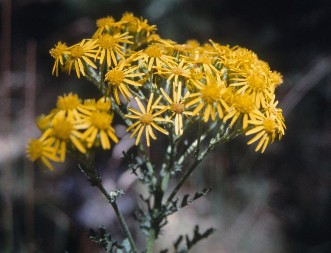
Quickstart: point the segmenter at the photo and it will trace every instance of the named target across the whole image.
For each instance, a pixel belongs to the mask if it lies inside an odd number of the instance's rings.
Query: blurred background
[[[1,0],[0,99],[0,252],[82,252],[103,252],[88,239],[88,228],[96,229],[104,224],[119,241],[123,235],[111,209],[97,190],[92,188],[75,165],[68,163],[51,172],[35,167],[25,159],[25,142],[32,137],[39,137],[39,133],[34,124],[34,118],[41,113],[48,113],[55,105],[57,96],[73,91],[84,98],[97,93],[88,82],[60,74],[59,79],[51,76],[53,61],[48,52],[59,40],[72,44],[92,35],[95,30],[95,19],[109,15],[119,19],[126,10],[147,18],[150,24],[157,24],[159,35],[181,43],[194,38],[202,43],[211,39],[222,44],[237,45],[253,50],[274,69],[284,74],[284,84],[278,88],[277,95],[287,123],[286,135],[281,141],[269,146],[263,155],[254,152],[253,147],[246,146],[246,137],[240,137],[230,143],[218,147],[190,178],[182,192],[189,192],[207,187],[213,190],[205,199],[200,199],[171,218],[158,243],[160,250],[173,244],[179,232],[191,234],[195,224],[200,224],[201,230],[214,226],[218,230],[195,248],[192,252],[211,252],[326,253],[331,251],[331,6],[328,0],[276,0],[262,1],[196,0]],[[100,156],[100,170],[107,188],[123,187],[127,193],[119,201],[119,206],[126,217],[138,241],[142,238],[132,216],[136,206],[136,193],[142,186],[134,181],[121,162],[121,151],[115,149]]]

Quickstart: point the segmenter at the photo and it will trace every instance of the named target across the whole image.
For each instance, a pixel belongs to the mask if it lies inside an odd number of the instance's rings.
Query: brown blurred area
[[[161,249],[171,246],[179,233],[192,233],[192,228],[199,223],[202,230],[212,226],[218,230],[195,248],[192,252],[248,253],[252,252],[284,253],[323,253],[331,252],[331,14],[331,8],[328,0],[261,1],[199,0],[56,0],[1,0],[0,99],[0,252],[71,252],[103,252],[89,240],[87,235],[89,228],[95,229],[104,224],[119,241],[123,235],[112,210],[97,190],[92,188],[73,162],[68,162],[51,173],[35,166],[25,159],[25,145],[29,138],[40,136],[33,119],[41,113],[47,113],[55,104],[58,96],[73,91],[85,99],[98,92],[86,81],[60,74],[59,79],[51,76],[52,60],[48,52],[59,40],[72,44],[86,37],[91,36],[95,28],[95,19],[109,15],[119,18],[126,10],[147,18],[151,24],[156,24],[162,36],[182,43],[194,38],[203,43],[211,39],[222,44],[237,45],[253,50],[274,69],[284,74],[284,83],[278,88],[277,95],[284,113],[287,126],[286,135],[282,140],[271,145],[263,155],[254,152],[253,148],[246,145],[246,140],[244,136],[217,148],[190,178],[180,194],[193,193],[204,188],[211,188],[212,192],[204,199],[200,199],[171,217],[157,245]],[[123,187],[126,193],[118,203],[138,241],[143,238],[132,216],[136,208],[137,192],[143,191],[142,186],[134,181],[121,159],[121,149],[117,148],[100,154],[98,167],[108,188]],[[161,155],[153,151],[155,157]]]

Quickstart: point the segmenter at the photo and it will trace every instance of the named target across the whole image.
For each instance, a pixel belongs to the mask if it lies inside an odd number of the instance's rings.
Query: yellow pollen
[[[145,52],[148,56],[158,58],[162,56],[162,53],[159,47],[155,45],[153,45],[149,46],[149,47],[145,49]]]
[[[152,123],[153,121],[153,115],[149,113],[144,113],[146,114],[141,115],[140,120],[144,125],[148,125]]]
[[[242,113],[250,113],[254,108],[254,100],[252,96],[245,94],[241,95],[238,95],[235,99],[235,103],[234,105],[237,110]]]
[[[117,69],[113,69],[109,71],[108,71],[106,75],[106,80],[108,80],[111,84],[115,86],[119,86],[122,83],[125,76],[123,72],[123,71]]]
[[[177,114],[179,114],[183,113],[184,109],[184,105],[181,103],[173,103],[172,102],[171,107],[170,109]]]
[[[250,87],[254,90],[261,91],[265,90],[267,83],[264,77],[260,74],[256,73],[252,73],[251,75],[247,77],[247,82]]]
[[[276,123],[275,123],[274,119],[270,118],[266,118],[263,123],[263,126],[265,130],[266,131],[270,133],[273,133],[276,127]]]
[[[98,44],[99,42],[100,47],[110,50],[114,48],[117,44],[116,41],[113,36],[112,36],[108,34],[105,34],[99,37],[99,39]]]
[[[73,126],[71,122],[65,119],[54,119],[52,128],[55,136],[59,138],[59,139],[66,140],[68,139],[73,129]]]
[[[70,94],[65,96],[60,96],[57,101],[57,107],[61,110],[72,110],[76,108],[80,105],[80,101],[77,95]]]
[[[207,84],[201,91],[202,99],[207,103],[211,103],[215,102],[219,100],[221,96],[221,87],[220,87],[215,83],[209,83],[211,84]]]
[[[83,56],[84,55],[84,51],[82,47],[80,45],[76,45],[72,47],[70,51],[71,51],[71,54],[72,58],[79,58]]]
[[[105,112],[101,112],[95,111],[91,116],[91,123],[98,129],[104,130],[108,128],[111,124],[112,120],[112,116]]]

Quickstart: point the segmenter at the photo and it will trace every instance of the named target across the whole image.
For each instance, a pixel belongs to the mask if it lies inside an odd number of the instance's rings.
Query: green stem
[[[197,166],[198,166],[202,159],[195,159],[195,160],[192,165],[188,168],[178,182],[176,186],[171,193],[168,198],[166,204],[166,206],[170,204],[170,203],[175,196],[186,180]]]
[[[132,236],[127,225],[123,216],[118,207],[116,202],[110,195],[106,189],[105,189],[100,180],[97,180],[94,185],[99,188],[99,189],[111,204],[120,223],[127,237],[134,252],[137,252],[137,249]]]
[[[154,229],[150,229],[149,231],[149,235],[147,243],[147,249],[146,253],[152,253],[154,252],[154,248],[155,238],[156,240],[155,236],[155,232]]]

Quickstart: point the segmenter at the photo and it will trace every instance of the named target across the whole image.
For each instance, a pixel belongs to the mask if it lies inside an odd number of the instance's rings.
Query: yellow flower
[[[45,115],[43,114],[37,117],[36,120],[36,124],[41,131],[44,131],[48,129],[51,125],[52,118],[54,117],[54,113],[50,113],[49,115]]]
[[[49,51],[51,55],[55,60],[52,71],[52,75],[54,75],[58,76],[58,72],[59,64],[64,65],[64,58],[70,54],[69,48],[65,43],[59,42],[58,43],[54,48],[53,48]]]
[[[106,59],[107,63],[107,66],[110,67],[113,61],[115,67],[118,63],[118,57],[122,59],[124,59],[124,46],[120,44],[130,44],[134,43],[129,40],[133,37],[128,35],[128,31],[122,34],[113,34],[115,35],[105,34],[99,35],[98,39],[97,40],[98,49],[96,55],[95,53],[95,58],[99,58],[101,65]]]
[[[96,49],[97,45],[96,44],[96,40],[87,40],[85,39],[81,41],[81,42],[70,47],[70,57],[66,64],[66,70],[67,68],[69,75],[74,67],[75,70],[78,78],[80,78],[80,74],[85,75],[84,63],[94,68],[97,68],[95,64],[92,62],[90,58],[95,58],[97,50]]]
[[[209,54],[205,51],[200,52],[197,50],[196,49],[194,53],[189,55],[190,56],[183,56],[184,59],[191,64],[192,64],[195,66],[201,67],[206,73],[211,74],[218,73],[218,71],[214,64],[216,58]]]
[[[148,20],[146,19],[140,18],[139,20],[138,18],[137,27],[137,33],[142,32],[146,34],[146,36],[150,36],[151,32],[153,32],[157,30],[156,25],[150,25],[148,24]]]
[[[270,71],[269,73],[269,77],[271,85],[274,91],[279,85],[281,85],[283,82],[283,76],[278,72],[274,71]]]
[[[178,79],[181,77],[184,77],[189,78],[190,76],[190,72],[189,68],[190,66],[189,64],[185,64],[185,60],[183,59],[179,62],[181,63],[172,64],[170,63],[165,66],[167,67],[155,68],[159,71],[156,73],[163,76],[164,74],[167,78],[167,82],[169,82],[173,79],[174,79],[174,83],[176,87],[178,83]]]
[[[188,115],[192,116],[193,112],[185,110],[185,101],[188,96],[188,92],[183,98],[182,95],[182,84],[180,81],[178,85],[179,86],[171,88],[173,89],[172,100],[169,96],[161,87],[161,91],[163,95],[169,104],[168,106],[158,106],[157,108],[170,110],[172,114],[171,113],[170,119],[174,117],[175,116],[174,122],[175,128],[175,134],[178,135],[182,135],[183,133],[183,115],[187,116]]]
[[[111,148],[110,139],[116,143],[119,141],[115,133],[115,131],[111,124],[112,124],[114,115],[115,114],[104,111],[93,110],[88,114],[77,124],[77,128],[82,129],[80,130],[86,129],[82,135],[81,138],[87,142],[87,147],[90,148],[94,145],[98,145],[98,141],[97,143],[96,140],[100,141],[102,148],[106,150]]]
[[[125,12],[120,20],[120,22],[126,25],[127,29],[130,33],[136,33],[138,28],[139,18],[133,15],[133,13],[129,12]]]
[[[130,137],[137,135],[135,143],[137,146],[141,138],[143,132],[145,131],[145,134],[148,148],[150,145],[150,137],[155,140],[156,138],[155,133],[154,135],[153,128],[168,136],[168,131],[160,127],[157,123],[162,122],[172,122],[168,119],[157,117],[167,109],[160,110],[154,113],[154,110],[162,97],[160,96],[153,104],[154,93],[151,93],[146,109],[138,97],[134,97],[137,103],[140,110],[140,112],[132,108],[127,109],[134,114],[126,114],[125,117],[137,120],[137,121],[127,128],[127,131],[134,129]]]
[[[150,34],[147,38],[147,44],[151,44],[156,43],[162,44],[168,47],[171,47],[176,43],[168,39],[162,39],[158,34],[154,33],[152,34]]]
[[[77,129],[78,129],[74,123],[65,117],[65,113],[61,112],[56,115],[52,120],[51,127],[46,130],[43,134],[40,139],[42,141],[46,141],[46,140],[50,141],[57,151],[60,157],[60,161],[64,161],[66,153],[67,147],[68,142],[71,142],[74,146],[78,150],[82,153],[86,153],[86,149],[82,143],[81,143],[80,139],[82,139],[81,134]]]
[[[95,107],[98,111],[100,111],[109,112],[111,108],[111,102],[109,97],[102,97],[96,102]]]
[[[251,120],[248,121],[249,125],[253,125],[253,128],[247,131],[246,134],[247,135],[257,134],[250,140],[249,140],[247,144],[249,145],[257,141],[259,141],[259,142],[255,150],[255,151],[259,151],[261,148],[261,153],[262,153],[266,150],[267,145],[273,142],[277,136],[280,138],[282,134],[282,127],[277,121],[274,115],[271,115],[267,110],[264,115],[261,111],[260,114],[255,116],[255,119]]]
[[[231,118],[230,126],[232,127],[237,120],[241,115],[242,118],[242,129],[246,129],[248,125],[248,120],[253,119],[254,115],[257,113],[257,109],[255,105],[254,98],[252,95],[246,94],[234,94],[234,97],[232,101],[232,105],[229,109],[227,115],[223,118],[224,122]]]
[[[81,100],[79,98],[77,94],[69,93],[58,97],[56,107],[57,105],[57,112],[55,115],[58,113],[64,113],[68,120],[72,122],[81,118],[83,112],[83,114],[84,114],[88,112],[92,107],[89,107],[85,105],[81,104]]]
[[[113,95],[117,104],[120,104],[119,94],[118,91],[120,91],[123,96],[124,96],[126,100],[129,100],[132,96],[132,95],[127,86],[129,85],[138,87],[142,85],[142,84],[135,81],[134,80],[135,77],[139,77],[145,74],[143,73],[135,72],[139,67],[139,66],[124,68],[126,64],[121,64],[113,68],[106,73],[105,77],[105,81],[108,81],[109,85],[109,89],[112,90]]]
[[[151,44],[153,45],[149,45],[145,50],[139,51],[133,56],[133,61],[142,60],[143,63],[147,65],[148,71],[151,71],[152,67],[155,66],[160,69],[164,64],[168,64],[171,63],[175,64],[174,60],[175,58],[166,54],[165,50],[163,45],[159,44]]]
[[[275,96],[273,93],[273,96],[271,100],[263,106],[264,111],[271,115],[271,116],[275,118],[275,122],[276,121],[279,128],[279,138],[281,138],[285,133],[286,126],[284,120],[284,118],[282,114],[282,110],[281,108],[277,108],[278,102],[279,101],[275,100]]]
[[[228,106],[222,97],[222,96],[226,89],[225,81],[220,80],[219,76],[214,77],[208,74],[204,83],[197,81],[192,82],[197,87],[198,91],[189,95],[189,98],[193,99],[186,104],[187,107],[194,105],[197,105],[193,112],[194,115],[198,114],[204,107],[203,119],[205,123],[211,118],[214,122],[216,118],[216,111],[221,120],[224,116],[223,108],[228,110]]]
[[[57,150],[53,147],[52,146],[52,140],[48,139],[30,139],[27,146],[26,150],[28,158],[33,162],[38,161],[39,161],[44,165],[50,170],[54,170],[54,168],[50,161],[59,162],[60,162],[60,160],[57,154]]]
[[[95,37],[101,34],[105,31],[107,31],[111,30],[116,23],[114,18],[112,16],[108,16],[106,17],[97,19],[96,22],[97,27],[98,27],[93,37]]]

